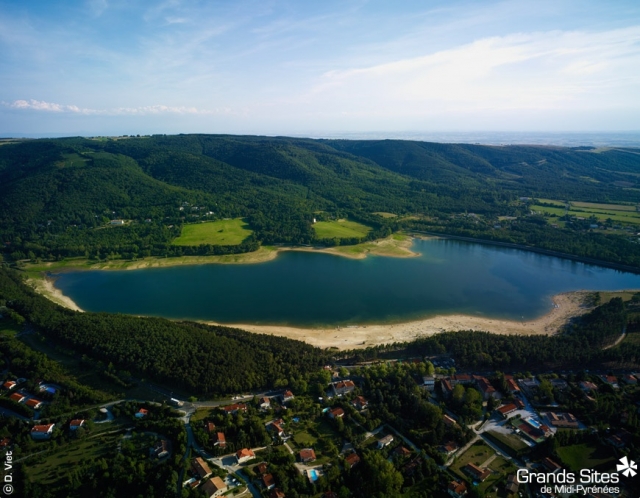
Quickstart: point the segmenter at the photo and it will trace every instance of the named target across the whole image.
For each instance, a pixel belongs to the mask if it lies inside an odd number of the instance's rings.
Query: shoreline
[[[225,324],[209,321],[200,321],[205,324],[237,328],[250,332],[279,336],[299,340],[323,349],[334,348],[339,350],[352,349],[359,349],[396,342],[407,342],[445,332],[455,332],[465,330],[472,330],[504,335],[552,335],[556,333],[573,318],[585,314],[593,308],[585,304],[586,297],[594,292],[581,290],[558,294],[552,297],[554,307],[547,313],[541,317],[523,322],[503,319],[496,319],[458,314],[437,316],[408,322],[384,324],[371,324],[359,326],[308,328],[273,325]]]
[[[574,318],[590,311],[593,307],[586,305],[586,298],[595,291],[580,290],[558,294],[552,297],[553,308],[546,314],[533,320],[519,321],[459,314],[445,315],[437,315],[432,317],[404,322],[345,326],[329,326],[314,328],[309,328],[278,325],[260,325],[237,323],[230,324],[204,320],[192,320],[206,324],[240,329],[252,333],[273,335],[298,340],[322,349],[333,348],[338,350],[359,349],[397,342],[409,342],[419,338],[432,336],[439,333],[472,330],[504,335],[552,335],[557,333]],[[42,279],[29,279],[28,284],[37,292],[59,305],[80,312],[84,311],[71,299],[54,286],[54,281],[46,277]],[[182,319],[174,321],[190,321]]]
[[[136,260],[116,260],[100,262],[94,262],[84,259],[67,260],[62,262],[28,263],[21,269],[26,272],[37,273],[74,271],[117,270],[131,270],[209,264],[257,264],[274,260],[280,253],[289,251],[327,254],[354,259],[365,259],[370,256],[394,257],[398,258],[419,257],[420,253],[412,251],[413,237],[407,235],[397,236],[392,235],[385,238],[354,245],[329,247],[303,246],[262,246],[255,252],[223,255],[199,256],[182,256],[166,258],[158,257]]]

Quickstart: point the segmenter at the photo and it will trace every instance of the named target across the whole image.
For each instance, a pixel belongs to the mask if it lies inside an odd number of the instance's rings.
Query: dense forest
[[[634,266],[640,265],[640,247],[626,236],[592,233],[582,227],[554,228],[531,214],[521,197],[534,197],[604,202],[640,203],[640,155],[632,149],[617,148],[608,150],[531,146],[488,146],[384,140],[374,141],[318,140],[275,137],[180,135],[95,140],[80,138],[17,141],[0,146],[0,236],[5,260],[40,259],[53,260],[76,256],[95,259],[214,254],[253,251],[261,244],[332,244],[316,237],[311,220],[346,217],[363,222],[373,229],[365,236],[340,243],[354,243],[383,236],[400,229],[435,231],[527,245]],[[177,246],[171,244],[186,223],[244,216],[254,234],[239,246]],[[498,217],[517,217],[496,229]],[[108,226],[111,219],[128,220],[124,226]],[[397,216],[385,218],[374,213],[381,212]]]
[[[49,339],[96,360],[113,363],[117,368],[167,384],[183,388],[191,392],[211,395],[238,392],[285,385],[299,376],[316,371],[326,360],[325,354],[320,350],[301,342],[273,336],[249,333],[236,329],[185,322],[180,323],[158,318],[141,318],[123,315],[100,313],[81,313],[62,308],[34,292],[21,281],[21,276],[12,270],[0,269],[0,304],[5,304],[14,314],[25,319]]]

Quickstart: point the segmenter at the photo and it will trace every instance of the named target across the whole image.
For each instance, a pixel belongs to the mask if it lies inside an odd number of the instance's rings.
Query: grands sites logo
[[[617,472],[601,472],[590,469],[583,469],[578,473],[570,472],[565,469],[555,472],[536,472],[521,468],[517,472],[517,482],[521,484],[541,484],[541,492],[545,493],[568,494],[582,494],[582,495],[603,493],[610,494],[619,494],[620,488],[621,476],[631,478],[637,476],[637,464],[625,456],[620,459],[617,465]]]

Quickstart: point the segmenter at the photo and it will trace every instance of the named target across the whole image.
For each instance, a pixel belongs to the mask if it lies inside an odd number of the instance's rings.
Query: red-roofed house
[[[362,396],[358,396],[352,401],[352,405],[357,409],[362,410],[368,406],[368,401]]]
[[[282,402],[285,403],[294,399],[294,395],[291,390],[286,390],[282,395]]]
[[[463,469],[464,471],[474,479],[481,482],[485,480],[490,474],[491,476],[491,471],[485,469],[484,470],[472,463],[468,463]]]
[[[24,403],[31,408],[36,410],[40,408],[43,402],[34,398],[31,398]]]
[[[302,463],[306,463],[311,462],[316,460],[316,456],[314,450],[311,448],[305,448],[299,452],[299,458]]]
[[[259,408],[262,410],[267,410],[271,408],[271,405],[270,398],[266,397],[262,397],[260,400]]]
[[[9,398],[10,399],[16,402],[20,403],[24,401],[26,397],[19,393],[14,393],[10,395]]]
[[[40,440],[45,439],[50,439],[53,430],[56,424],[49,424],[47,425],[38,425],[34,426],[31,430],[31,435],[32,439]]]
[[[285,433],[284,428],[283,430],[282,426],[284,423],[284,419],[280,419],[272,421],[268,424],[267,424],[266,428],[267,430],[276,434],[280,437],[284,437]]]
[[[202,479],[203,479],[210,475],[212,472],[206,461],[205,461],[200,457],[196,457],[192,462],[191,468],[194,473],[198,475]]]
[[[69,426],[71,431],[75,431],[76,430],[84,425],[85,421],[84,419],[75,419],[71,421]]]
[[[516,405],[512,403],[504,405],[503,405],[499,407],[496,411],[505,418],[507,418],[509,414],[514,412],[518,409]]]
[[[353,381],[349,380],[346,380],[338,382],[332,384],[333,390],[336,395],[340,395],[347,394],[351,392],[355,389],[355,385]]]
[[[218,446],[225,447],[226,445],[226,441],[225,434],[221,432],[218,432],[214,434],[212,438],[214,442],[214,446]]]
[[[506,380],[506,381],[509,391],[511,394],[515,394],[520,392],[520,389],[516,382],[513,378],[510,378]]]
[[[206,432],[210,433],[214,432],[214,431],[216,427],[214,423],[210,421],[206,422],[205,423],[205,428]]]
[[[233,414],[237,413],[239,411],[246,412],[247,408],[247,405],[243,403],[234,403],[236,404],[229,405],[222,408],[226,413]]]
[[[7,381],[3,384],[3,388],[7,390],[11,390],[18,384],[14,381]]]
[[[138,412],[135,415],[136,418],[143,418],[148,415],[148,410],[144,409],[145,408],[140,408]]]
[[[461,498],[467,494],[467,489],[465,483],[456,481],[451,481],[448,486],[448,494],[454,498]]]
[[[341,418],[343,417],[345,413],[343,409],[339,407],[337,407],[328,411],[328,414],[330,418],[334,419]]]
[[[499,394],[486,378],[482,377],[476,379],[476,385],[482,394],[485,400],[489,399],[489,397],[498,397]]]
[[[352,468],[360,462],[360,457],[356,454],[358,453],[352,453],[345,457],[345,463],[348,468]]]
[[[255,454],[254,453],[251,449],[244,448],[235,453],[236,459],[238,463],[239,464],[243,463],[253,458],[255,458]]]
[[[275,487],[275,480],[272,474],[268,473],[270,474],[267,474],[263,475],[261,480],[264,487],[268,490],[269,490]]]

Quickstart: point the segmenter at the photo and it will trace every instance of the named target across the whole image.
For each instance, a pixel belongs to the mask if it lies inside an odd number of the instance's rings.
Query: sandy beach
[[[553,302],[556,306],[547,314],[535,320],[522,322],[487,318],[464,315],[452,315],[438,316],[421,320],[402,323],[343,327],[329,327],[313,329],[279,326],[240,324],[218,324],[214,322],[205,322],[214,325],[223,325],[238,328],[252,332],[274,335],[300,340],[321,348],[353,349],[362,348],[383,344],[408,341],[446,331],[476,330],[500,334],[539,335],[550,335],[555,333],[572,318],[586,313],[590,308],[585,305],[585,299],[590,292],[578,291],[553,296]]]
[[[54,286],[53,281],[47,278],[41,279],[31,279],[26,282],[37,292],[41,294],[57,304],[76,311],[83,311],[72,299],[65,295],[58,289]]]

